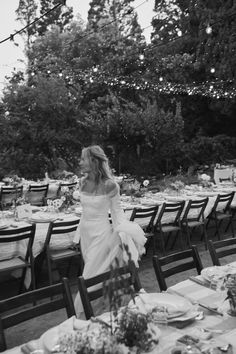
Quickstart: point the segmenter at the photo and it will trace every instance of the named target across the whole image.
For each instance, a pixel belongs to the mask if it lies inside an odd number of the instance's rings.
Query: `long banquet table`
[[[181,326],[184,328],[179,328],[175,324],[166,326],[159,326],[161,333],[158,344],[155,347],[151,353],[162,354],[170,354],[172,349],[175,345],[177,339],[187,334],[201,337],[205,333],[211,334],[211,343],[214,347],[219,346],[223,347],[230,343],[231,345],[230,351],[224,351],[227,353],[236,353],[236,317],[231,316],[226,313],[222,316],[208,310],[199,307],[199,310],[204,310],[204,318],[199,320],[195,320],[190,323],[186,323],[186,326]],[[207,304],[218,303],[222,302],[222,296],[214,290],[196,283],[188,279],[168,288],[167,293],[177,294],[186,298],[195,304],[200,302]],[[52,338],[56,335],[68,332],[74,330],[79,330],[85,326],[88,321],[79,320],[73,317],[46,332],[48,338]],[[32,350],[45,350],[45,334],[36,340],[29,341],[29,344]],[[17,354],[21,353],[21,346],[17,346],[4,352],[6,354]]]

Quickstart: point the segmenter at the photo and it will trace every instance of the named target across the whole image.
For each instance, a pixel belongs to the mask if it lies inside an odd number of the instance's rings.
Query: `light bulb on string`
[[[182,36],[182,32],[183,31],[179,30],[177,32],[178,37],[181,37]]]
[[[144,60],[144,54],[140,54],[139,57],[139,58],[141,61]]]
[[[210,71],[212,74],[215,73],[215,68],[213,66],[210,70]]]
[[[93,69],[93,73],[94,71],[96,73],[98,70],[97,66],[96,68],[95,66]]]
[[[160,77],[159,80],[161,83],[163,81],[163,77]]]
[[[206,32],[207,34],[211,34],[212,32],[212,27],[208,24],[206,28]]]

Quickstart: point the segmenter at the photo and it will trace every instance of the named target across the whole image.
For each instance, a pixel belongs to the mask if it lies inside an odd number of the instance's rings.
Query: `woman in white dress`
[[[125,214],[120,205],[120,199],[119,186],[114,180],[108,164],[108,160],[103,150],[100,146],[95,145],[83,149],[81,157],[80,166],[82,173],[86,175],[80,180],[80,198],[82,206],[82,215],[78,229],[74,240],[76,243],[80,242],[84,263],[84,267],[83,274],[84,278],[89,278],[109,270],[116,257],[120,264],[128,259],[127,253],[124,249],[124,244],[128,246],[131,257],[138,267],[138,259],[145,251],[144,245],[146,241],[143,231],[139,225],[126,219]],[[83,310],[79,293],[78,293],[75,299],[75,308],[77,313],[77,317],[83,317]],[[109,213],[111,214],[112,224],[109,219]]]

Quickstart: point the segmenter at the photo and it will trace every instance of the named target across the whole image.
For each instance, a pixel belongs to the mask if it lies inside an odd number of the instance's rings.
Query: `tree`
[[[57,8],[50,12],[39,21],[37,30],[39,35],[43,35],[49,28],[52,25],[57,25],[60,29],[62,32],[65,28],[71,21],[73,17],[73,8],[71,7],[62,8],[62,6],[57,7]],[[49,11],[55,6],[61,2],[58,0],[40,0],[40,15],[42,15]]]
[[[32,40],[37,32],[36,25],[33,25],[29,26],[30,22],[31,23],[36,20],[36,15],[38,6],[37,5],[34,0],[19,0],[19,4],[17,10],[16,9],[17,19],[25,26],[23,27],[28,26],[24,31],[22,34],[27,36],[26,37],[26,49],[29,50]]]

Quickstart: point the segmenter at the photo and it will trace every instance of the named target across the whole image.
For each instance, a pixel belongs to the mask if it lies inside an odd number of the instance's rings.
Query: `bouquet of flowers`
[[[210,183],[211,177],[209,175],[205,174],[201,174],[200,176],[199,174],[199,180],[200,184],[204,187],[211,187],[212,185],[211,181]]]
[[[11,186],[16,187],[22,182],[22,178],[21,178],[17,175],[11,175],[4,177],[3,180],[4,183]]]
[[[169,188],[173,190],[174,191],[179,192],[183,189],[184,189],[185,186],[183,182],[179,180],[176,180],[176,181],[170,184]]]
[[[236,274],[227,274],[224,283],[224,285],[227,290],[227,299],[229,300],[230,308],[230,314],[236,316]]]

